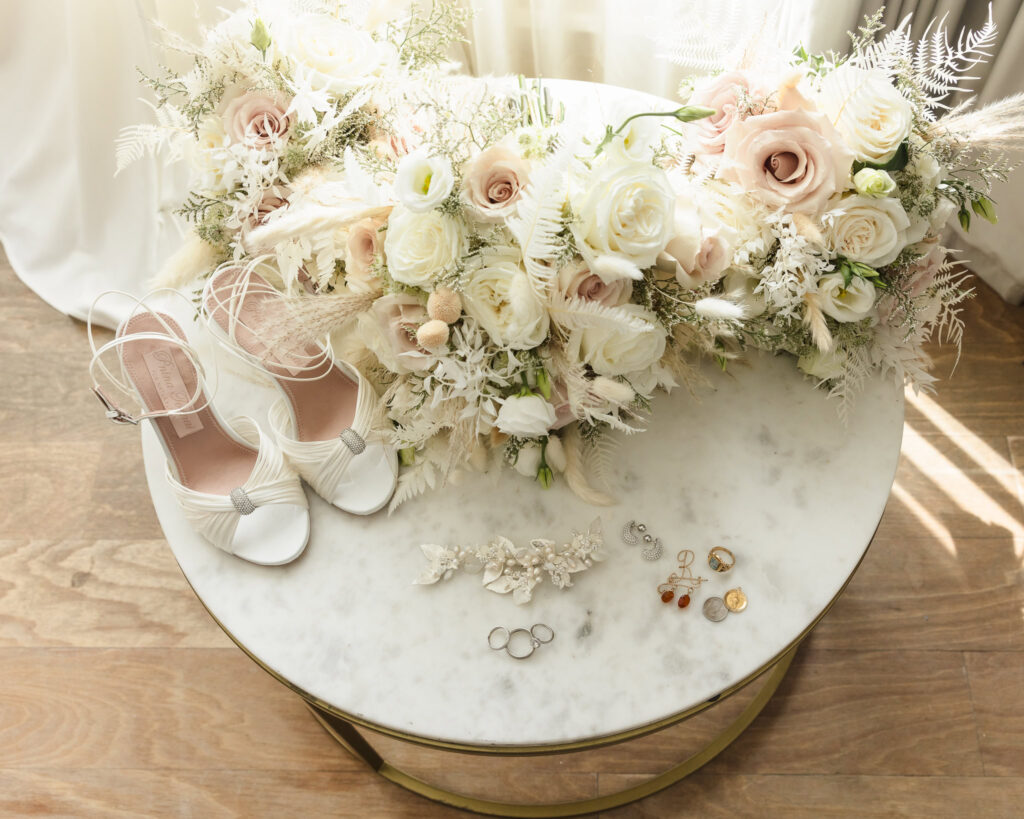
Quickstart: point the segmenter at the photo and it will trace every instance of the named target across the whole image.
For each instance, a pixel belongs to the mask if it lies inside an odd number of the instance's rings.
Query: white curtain
[[[237,0],[0,0],[0,100],[8,116],[0,135],[0,239],[17,274],[44,299],[63,312],[82,318],[96,293],[113,287],[140,293],[181,239],[172,211],[183,193],[181,177],[151,161],[139,162],[114,179],[113,141],[122,126],[148,120],[135,68],[153,71],[160,56],[150,44],[160,35],[145,21],[156,18],[175,31],[195,35],[199,22],[217,20],[217,7],[237,7]],[[672,98],[682,76],[693,71],[658,57],[678,42],[687,41],[692,51],[722,54],[746,41],[752,31],[784,43],[803,41],[810,49],[844,48],[846,35],[876,3],[853,0],[748,0],[726,3],[719,0],[461,0],[476,9],[467,45],[456,54],[474,74],[511,73],[605,82]],[[1003,222],[997,229],[978,219],[964,245],[973,268],[1011,301],[1024,301],[1024,273],[1015,260],[1024,258],[1024,230],[1018,229],[1024,208],[1024,181],[1020,177],[995,191]],[[983,69],[982,102],[1024,89],[1020,60],[1024,44],[1024,17],[1021,0],[996,0],[993,11],[1002,35],[997,59]],[[976,0],[890,2],[885,18],[891,24],[916,7],[918,31],[932,16],[949,12],[949,26],[978,25],[988,6]]]

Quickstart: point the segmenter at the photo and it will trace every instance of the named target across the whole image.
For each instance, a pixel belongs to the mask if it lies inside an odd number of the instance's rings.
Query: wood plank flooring
[[[88,352],[83,325],[54,312],[19,282],[0,257],[0,816],[230,816],[455,817],[461,813],[420,799],[381,780],[344,752],[314,722],[300,701],[242,655],[207,616],[181,576],[163,540],[146,491],[136,436],[107,424],[85,387]],[[1024,309],[1007,306],[979,282],[978,297],[966,307],[967,343],[953,378],[940,384],[938,396],[909,396],[902,463],[876,542],[847,592],[804,646],[774,699],[746,733],[721,756],[685,782],[606,817],[1020,817],[1024,811]],[[576,756],[519,761],[442,756],[381,740],[381,748],[410,768],[490,796],[586,796],[613,791],[666,767],[715,728],[710,714],[633,745]],[[951,350],[936,350],[937,373],[948,373],[955,359]],[[744,705],[740,695],[721,706],[726,716]]]

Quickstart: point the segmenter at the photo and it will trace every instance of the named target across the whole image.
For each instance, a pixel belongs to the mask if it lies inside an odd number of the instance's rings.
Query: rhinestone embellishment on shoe
[[[364,440],[356,431],[351,428],[347,428],[340,433],[339,437],[351,451],[355,455],[361,454],[366,448],[366,444]]]
[[[236,487],[230,491],[230,498],[236,510],[243,516],[252,514],[257,508],[248,495],[242,487]]]

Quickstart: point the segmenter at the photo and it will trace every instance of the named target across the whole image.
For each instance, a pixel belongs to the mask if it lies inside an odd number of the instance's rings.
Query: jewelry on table
[[[622,530],[622,540],[629,545],[633,545],[642,541],[645,545],[640,555],[646,560],[651,561],[660,559],[664,551],[662,541],[648,533],[646,524],[630,520],[624,526]]]
[[[740,587],[726,591],[722,597],[712,597],[704,602],[703,611],[705,617],[713,622],[719,622],[725,619],[729,613],[741,613],[747,606],[747,597]]]
[[[721,546],[716,546],[711,549],[708,555],[708,563],[711,569],[720,573],[728,572],[735,564],[735,555],[728,549]]]
[[[487,641],[490,648],[497,651],[504,650],[511,657],[518,660],[527,659],[540,645],[550,643],[554,638],[555,634],[552,628],[542,623],[536,623],[530,629],[518,628],[510,630],[501,626],[496,627],[488,634]]]
[[[723,596],[725,605],[731,613],[736,613],[742,612],[747,607],[747,597],[740,587],[728,590]]]
[[[563,589],[573,586],[573,575],[583,572],[604,560],[603,541],[600,518],[593,521],[586,532],[574,531],[571,542],[561,545],[551,540],[536,538],[530,541],[528,546],[518,546],[506,537],[497,536],[488,543],[477,547],[447,546],[425,543],[419,547],[430,564],[413,584],[427,585],[448,579],[459,569],[482,574],[482,582],[488,590],[501,594],[511,593],[515,602],[521,605],[530,602],[534,588],[547,576],[554,586]]]
[[[677,558],[679,565],[679,572],[670,574],[667,580],[657,587],[662,602],[670,603],[675,596],[676,591],[685,589],[678,599],[677,605],[680,609],[685,608],[691,603],[690,595],[707,579],[699,576],[695,577],[690,569],[695,557],[694,551],[685,548],[678,553]]]

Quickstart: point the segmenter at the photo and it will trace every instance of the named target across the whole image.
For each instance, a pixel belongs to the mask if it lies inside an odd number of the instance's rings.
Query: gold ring
[[[708,555],[708,563],[711,569],[717,572],[722,573],[729,571],[735,564],[735,556],[728,548],[717,546],[711,549]]]

